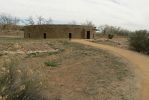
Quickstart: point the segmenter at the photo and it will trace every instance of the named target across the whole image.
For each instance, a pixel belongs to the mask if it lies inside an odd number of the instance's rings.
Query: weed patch
[[[45,71],[43,72],[42,73],[42,69],[36,70],[38,71],[32,69],[28,67],[23,67],[23,68],[19,66],[20,60],[14,59],[9,62],[5,62],[1,69],[1,66],[0,69],[0,96],[2,96],[2,99],[5,100],[41,100],[43,99],[43,95],[39,93],[44,90],[45,90],[46,83],[45,80],[47,79],[42,77],[46,75],[45,73],[44,75]]]
[[[34,52],[36,53],[31,53],[27,54],[27,57],[38,57],[40,53],[38,52]]]
[[[54,55],[58,54],[58,52],[48,52],[48,55]]]
[[[59,64],[57,62],[51,61],[47,61],[49,62],[45,62],[45,65],[51,67],[58,67]]]

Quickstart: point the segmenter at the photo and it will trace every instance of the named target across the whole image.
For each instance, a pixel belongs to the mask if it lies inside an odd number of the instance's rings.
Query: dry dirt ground
[[[139,99],[140,100],[149,100],[149,93],[148,95],[149,91],[149,57],[145,55],[140,54],[132,51],[126,50],[119,48],[114,47],[107,45],[99,44],[90,42],[83,40],[74,40],[74,42],[80,43],[82,44],[91,46],[105,50],[107,50],[111,52],[113,52],[113,54],[117,54],[122,56],[124,58],[128,60],[133,64],[137,66],[133,68],[136,68],[134,69],[137,73],[140,78],[140,80],[139,78],[140,82],[138,85],[139,86],[140,83],[140,92]]]
[[[32,40],[18,39],[2,38],[0,41],[0,51],[21,51],[25,53],[13,53],[15,54],[7,53],[2,53],[0,56],[0,64],[1,62],[0,71],[0,88],[0,92],[1,98],[8,98],[12,100],[137,100],[137,81],[135,77],[135,73],[132,68],[133,68],[131,64],[127,61],[105,51],[98,48],[94,48],[89,46],[71,42],[67,40]],[[57,66],[54,67],[45,65],[45,62],[54,62]],[[92,46],[92,43],[84,41],[74,41],[80,43],[87,44]],[[3,76],[9,78],[11,84],[7,84],[8,80],[4,80]],[[26,52],[31,50],[36,52],[28,54]],[[37,51],[44,51],[47,50],[49,51],[42,53]]]

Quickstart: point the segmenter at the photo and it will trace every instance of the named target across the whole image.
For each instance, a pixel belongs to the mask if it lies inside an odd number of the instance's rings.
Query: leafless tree
[[[0,22],[1,30],[13,30],[17,29],[17,25],[19,24],[20,20],[19,18],[11,16],[12,15],[6,14],[0,14]]]
[[[95,26],[92,21],[85,20],[87,21],[81,25],[83,25],[95,27]]]
[[[13,23],[14,25],[18,25],[20,21],[20,19],[16,17],[13,18]]]
[[[105,25],[104,25],[97,27],[97,32],[98,30],[101,34],[104,30],[105,28]]]
[[[52,24],[52,22],[53,22],[51,18],[49,18],[47,19],[41,16],[40,16],[35,19],[34,18],[30,16],[31,17],[26,18],[28,19],[24,21],[26,22],[22,22],[25,23],[27,25],[39,25],[48,24]]]
[[[45,20],[45,24],[52,24],[53,22],[54,21],[50,18],[46,19]]]
[[[5,24],[10,24],[11,22],[10,18],[8,16],[1,14],[0,17],[0,24],[4,25]]]
[[[123,35],[127,35],[131,33],[131,31],[124,29],[123,29],[119,27],[107,25],[103,25],[98,27],[98,31],[99,31],[104,34],[112,34]]]
[[[5,14],[1,14],[0,17],[0,24],[5,25],[17,25],[20,21],[20,19],[16,17],[12,17],[11,15]]]
[[[40,25],[47,23],[46,22],[45,18],[41,17],[43,16],[38,16],[40,17],[37,17],[37,24]]]
[[[34,25],[35,23],[35,22],[32,16],[28,17],[25,21],[25,24],[28,25]]]

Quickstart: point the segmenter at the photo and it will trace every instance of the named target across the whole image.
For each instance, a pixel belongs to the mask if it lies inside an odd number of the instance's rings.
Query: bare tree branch
[[[45,24],[52,24],[53,22],[54,21],[50,18],[49,18],[45,20]]]
[[[26,25],[35,25],[35,22],[32,16],[31,16],[27,18],[25,22]]]
[[[81,25],[83,25],[95,27],[95,26],[92,21],[85,20],[87,21]]]
[[[40,16],[38,17],[37,18],[37,24],[40,25],[45,24],[46,21],[44,20],[46,19],[41,16]]]

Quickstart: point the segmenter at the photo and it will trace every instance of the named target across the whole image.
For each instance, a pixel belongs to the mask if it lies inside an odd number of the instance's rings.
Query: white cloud
[[[78,22],[82,22],[86,20],[90,20],[94,22],[97,25],[107,24],[124,27],[124,28],[135,29],[149,29],[148,24],[149,24],[148,20],[149,16],[149,5],[148,7],[149,1],[147,0],[0,0],[0,12],[9,13],[13,15],[15,15],[19,17],[30,16],[37,16],[41,15],[45,17],[51,17],[56,20],[58,20],[64,22],[69,22],[73,20],[75,20]]]

